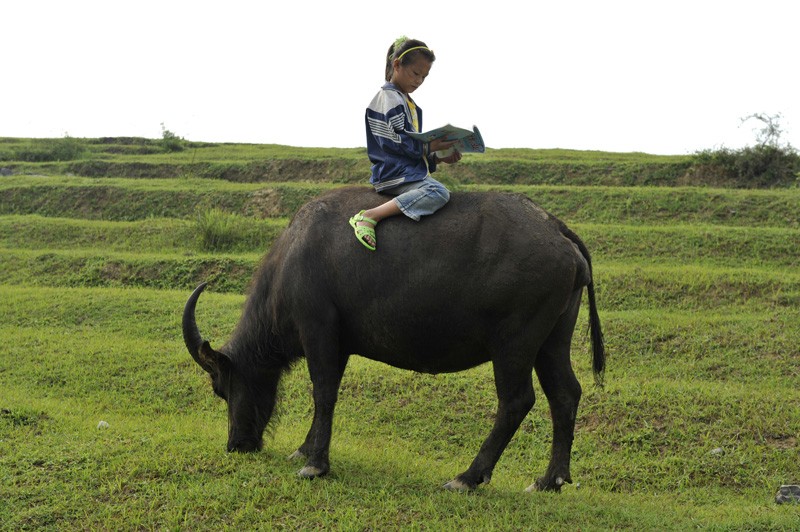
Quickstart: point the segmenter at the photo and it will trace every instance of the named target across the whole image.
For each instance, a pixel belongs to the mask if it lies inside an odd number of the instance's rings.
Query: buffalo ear
[[[221,369],[228,363],[229,359],[224,353],[214,350],[210,345],[208,341],[203,341],[198,350],[196,360],[201,367],[213,377],[219,374]]]

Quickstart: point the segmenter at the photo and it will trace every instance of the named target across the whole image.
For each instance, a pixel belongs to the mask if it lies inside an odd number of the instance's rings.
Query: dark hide
[[[584,286],[588,289],[594,373],[601,378],[605,355],[595,301],[589,252],[570,229],[523,196],[498,193],[454,193],[445,208],[417,223],[401,215],[382,221],[377,228],[378,251],[371,252],[357,241],[347,219],[357,212],[387,200],[366,187],[339,188],[303,206],[269,252],[255,276],[239,323],[230,341],[217,352],[203,341],[195,323],[195,306],[204,284],[193,293],[186,305],[183,323],[186,346],[197,362],[211,375],[215,392],[229,403],[229,450],[249,451],[261,449],[263,432],[272,414],[280,375],[298,358],[305,356],[313,385],[315,414],[308,436],[295,454],[307,460],[300,474],[311,478],[328,473],[332,419],[340,382],[351,353],[401,368],[426,373],[456,372],[492,362],[499,404],[494,426],[470,467],[446,486],[453,489],[470,489],[490,480],[494,466],[535,400],[531,374],[535,371],[550,405],[554,433],[549,467],[532,487],[555,491],[570,480],[570,453],[581,389],[570,364],[570,346]]]

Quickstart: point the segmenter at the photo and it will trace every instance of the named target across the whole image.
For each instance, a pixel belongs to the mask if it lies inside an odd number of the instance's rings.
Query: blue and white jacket
[[[411,112],[402,92],[393,83],[386,83],[372,100],[367,109],[365,117],[368,155],[372,165],[372,169],[370,181],[377,191],[383,191],[408,182],[420,181],[436,170],[436,158],[428,152],[428,144],[410,137],[404,131],[414,131]],[[422,109],[416,106],[419,128],[422,129]]]

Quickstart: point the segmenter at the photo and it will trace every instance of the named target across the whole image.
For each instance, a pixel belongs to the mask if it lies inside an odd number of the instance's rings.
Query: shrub
[[[46,139],[32,140],[28,146],[15,148],[12,152],[12,160],[27,162],[48,162],[69,161],[81,159],[87,156],[89,150],[82,140],[65,135],[62,139]]]
[[[225,212],[220,209],[214,208],[199,213],[196,222],[198,245],[202,251],[230,251],[237,247],[243,238],[243,222],[239,217]]]
[[[724,148],[699,152],[694,155],[694,171],[701,176],[705,176],[708,181],[732,181],[735,186],[753,187],[788,186],[796,183],[796,176],[800,169],[800,154],[790,146],[781,147],[768,144],[755,145],[736,150]]]
[[[714,183],[721,181],[731,183],[735,186],[750,187],[790,186],[796,182],[796,177],[800,172],[800,153],[790,144],[781,145],[781,136],[784,132],[780,124],[781,114],[770,115],[765,113],[754,113],[741,119],[742,124],[754,120],[760,123],[760,128],[755,130],[757,144],[753,147],[749,146],[738,150],[723,148],[715,150],[707,150],[695,153],[691,173],[703,180]]]
[[[166,129],[165,124],[161,122],[162,136],[160,143],[164,151],[171,152],[182,151],[184,148],[184,139],[171,131]]]

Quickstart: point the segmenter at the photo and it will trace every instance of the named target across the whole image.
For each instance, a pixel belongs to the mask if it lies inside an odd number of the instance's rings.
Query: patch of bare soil
[[[252,193],[249,200],[245,203],[244,208],[245,214],[249,216],[254,216],[258,218],[264,218],[277,217],[281,216],[282,211],[281,204],[281,198],[279,193],[276,189],[268,188],[264,188],[256,191]]]

